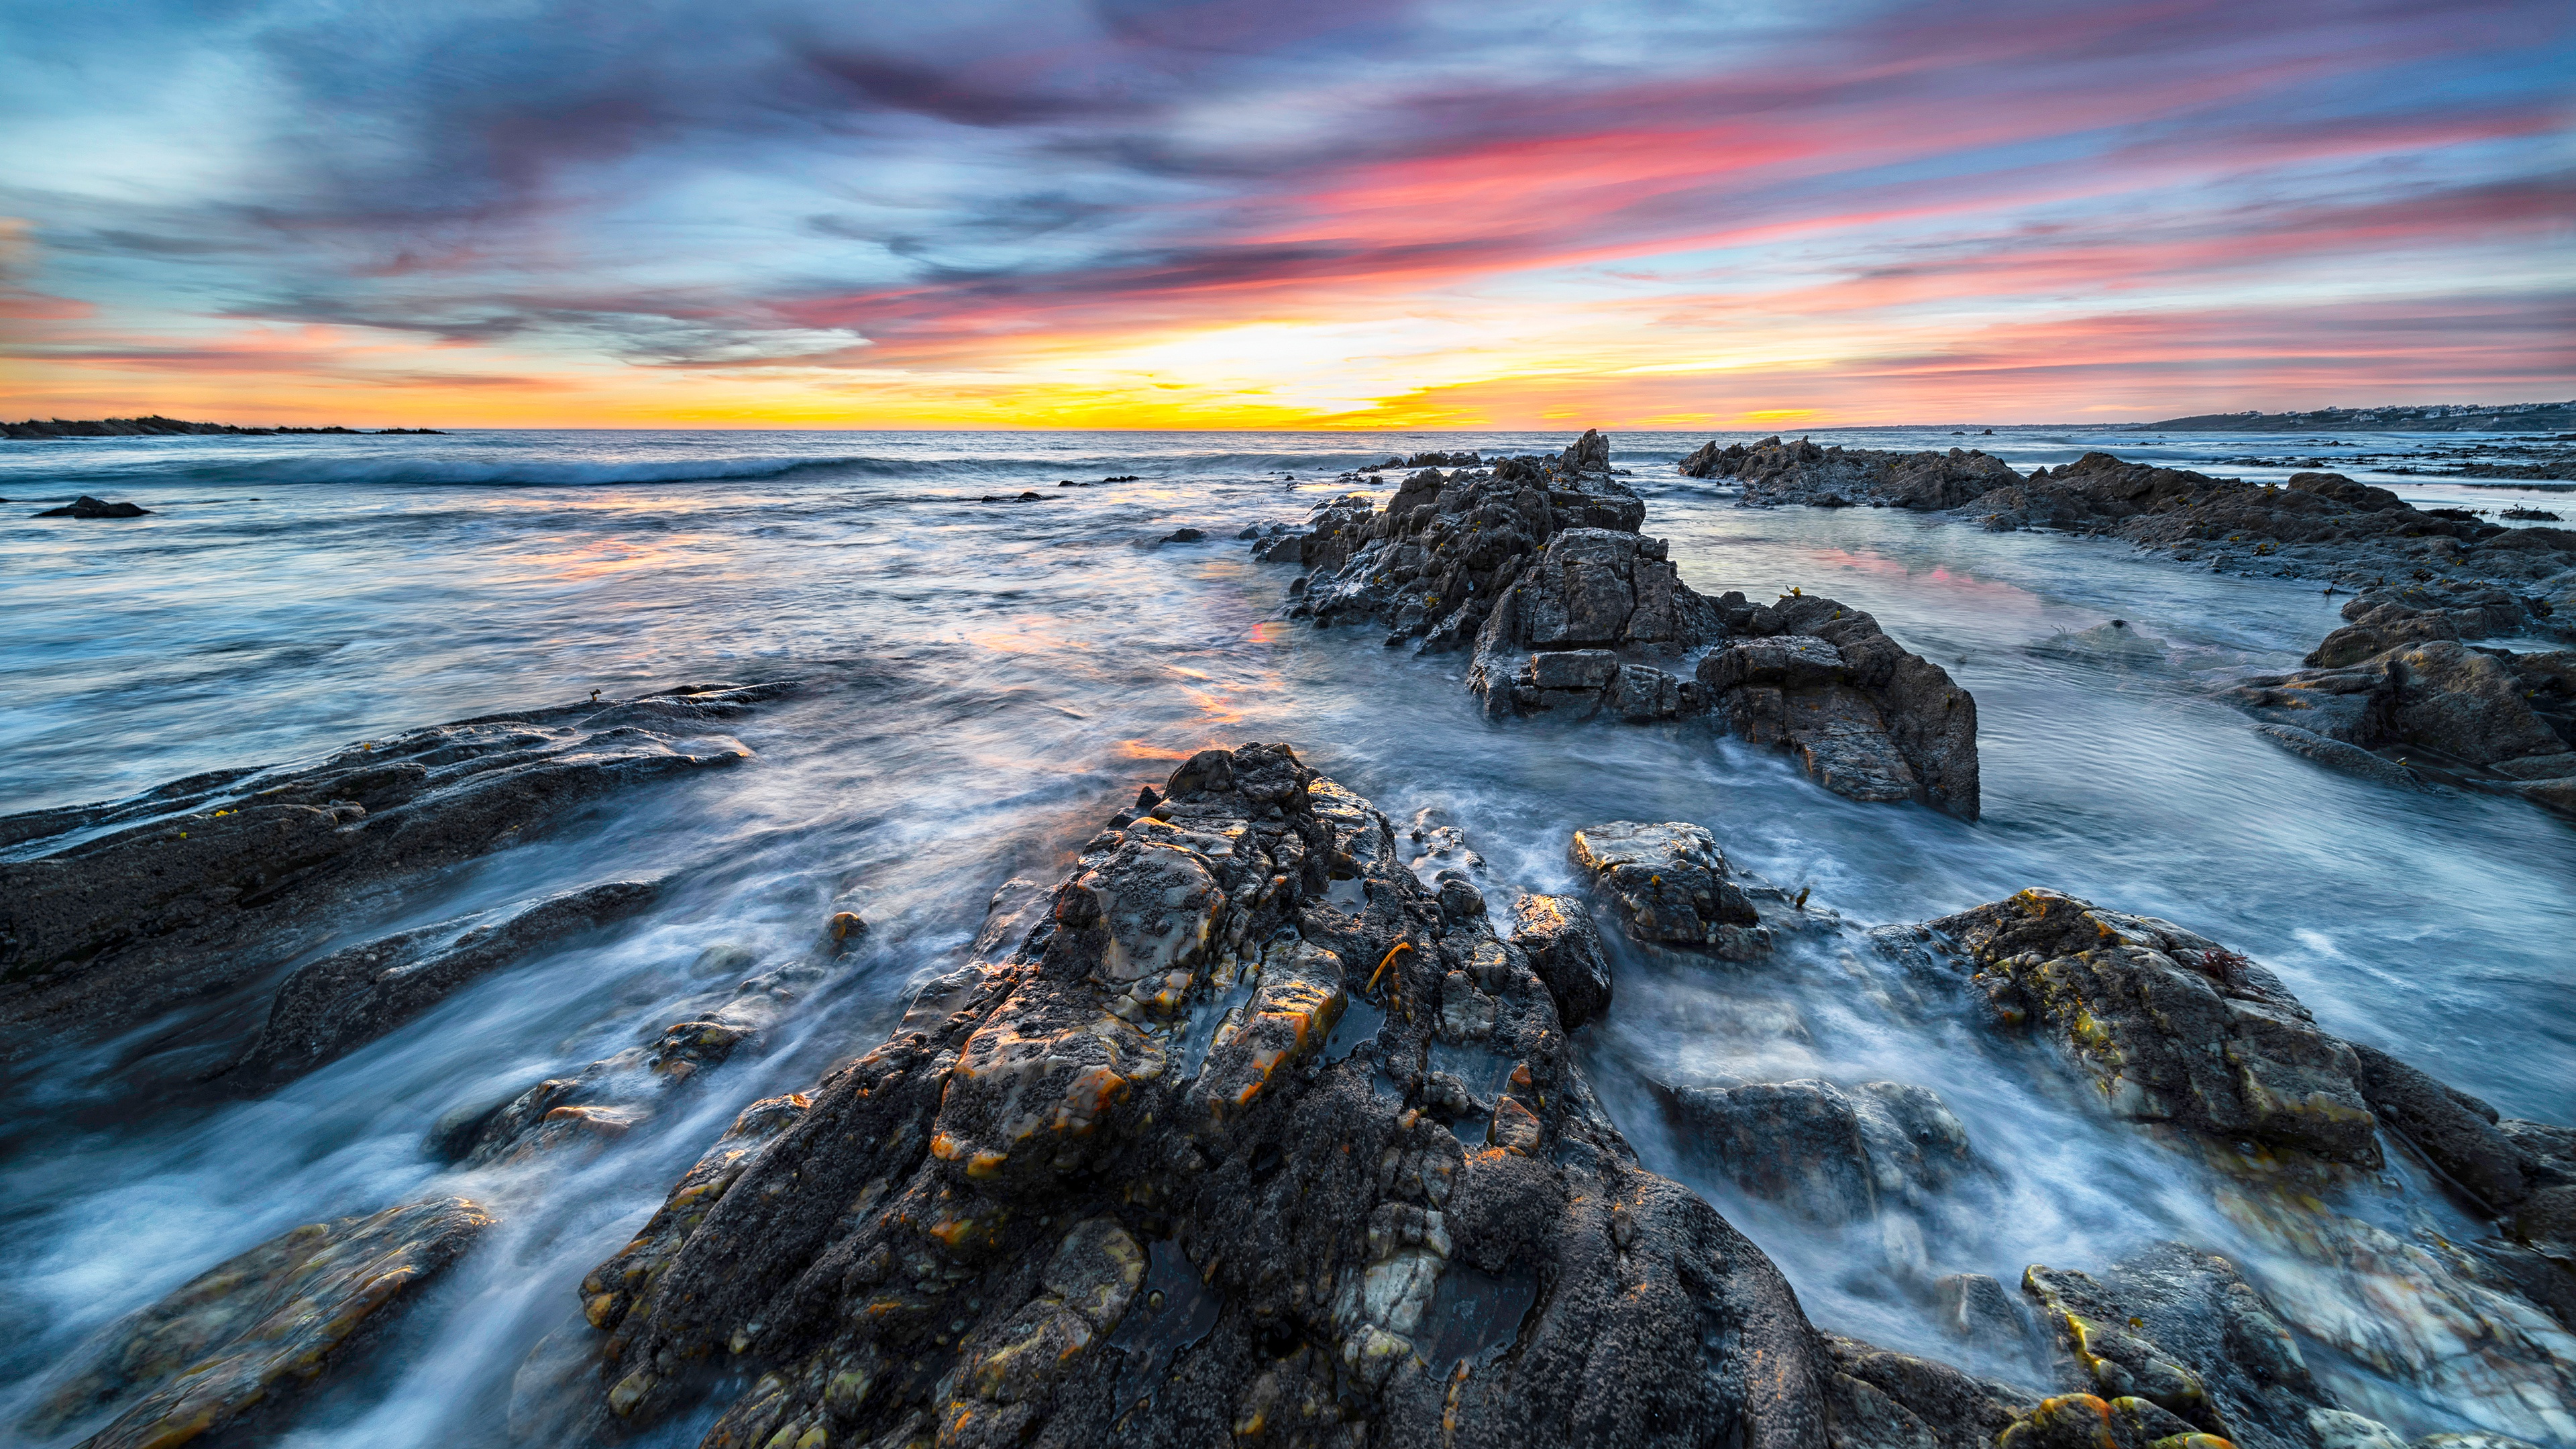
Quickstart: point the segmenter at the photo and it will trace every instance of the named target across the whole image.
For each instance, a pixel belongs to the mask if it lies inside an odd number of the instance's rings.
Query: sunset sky
[[[957,0],[944,4],[273,0],[20,2],[0,9],[0,415],[476,426],[1749,427],[1776,423],[2123,420],[2220,409],[2576,398],[2576,8],[2561,0],[1902,3],[1348,3]]]

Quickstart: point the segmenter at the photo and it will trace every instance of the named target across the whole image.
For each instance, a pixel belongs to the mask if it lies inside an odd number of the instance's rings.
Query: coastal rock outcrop
[[[456,1197],[433,1197],[366,1216],[301,1226],[226,1261],[114,1327],[81,1366],[20,1425],[28,1433],[47,1437],[113,1415],[81,1442],[81,1449],[155,1449],[206,1438],[232,1441],[279,1427],[316,1385],[347,1371],[493,1221],[476,1203]]]
[[[1553,994],[1483,916],[1457,919],[1404,867],[1385,819],[1275,745],[1194,755],[1146,812],[1095,837],[1018,947],[823,1080],[764,1141],[720,1140],[641,1233],[583,1285],[601,1359],[599,1420],[637,1429],[685,1405],[719,1364],[753,1380],[708,1431],[705,1444],[936,1442],[942,1444],[1197,1442],[1699,1445],[1710,1435],[1780,1449],[1822,1441],[1832,1362],[1768,1261],[1693,1195],[1638,1168],[1569,1057]]]
[[[1704,949],[1721,956],[1744,959],[1770,949],[1772,935],[1708,829],[1681,821],[1658,824],[1616,821],[1575,830],[1568,849],[1573,864],[1614,904],[1630,938],[1642,943]]]
[[[2249,677],[2223,690],[2220,697],[2255,716],[2268,735],[2322,763],[2393,782],[2424,778],[2521,796],[2558,813],[2576,815],[2576,650],[2510,650],[2473,647],[2462,640],[2532,629],[2544,619],[2526,599],[2494,586],[2435,583],[2365,593],[2344,606],[2347,625],[2330,633],[2299,672]]]
[[[1912,971],[1982,994],[2001,1025],[2044,1028],[2116,1115],[2156,1126],[2202,1167],[2220,1208],[2255,1240],[2319,1266],[2317,1278],[2278,1281],[2263,1311],[2382,1374],[2464,1407],[2480,1430],[2550,1443],[2576,1439],[2576,1279],[2567,1250],[2576,1219],[2576,1130],[2507,1118],[2382,1052],[2328,1035],[2273,974],[2248,958],[2170,922],[2113,911],[2037,888],[1915,928],[1882,927],[1872,937]],[[2151,1250],[2144,1268],[2096,1281],[2033,1267],[2024,1288],[2055,1321],[2067,1385],[2108,1401],[2137,1392],[2222,1438],[2342,1447],[2346,1407],[2306,1370],[2289,1335],[2240,1326],[2256,1296],[2217,1258],[2176,1248]],[[2338,1206],[2346,1196],[2377,1197],[2388,1146],[2402,1143],[2440,1173],[2439,1181],[2500,1219],[2501,1236],[2465,1243],[2429,1230],[2407,1239]],[[2249,1365],[2260,1382],[2228,1388],[2228,1375]],[[2164,1321],[2151,1308],[2161,1299],[2183,1309]],[[2220,1419],[2198,1418],[2191,1405],[2208,1404]]]
[[[320,1066],[392,1030],[479,977],[513,963],[544,945],[620,920],[650,905],[659,893],[657,881],[615,881],[550,897],[490,923],[451,921],[350,947],[297,969],[278,987],[262,1032],[223,1074],[229,1088],[255,1092]]]
[[[1644,503],[1608,469],[1608,441],[1592,430],[1554,458],[1502,458],[1489,473],[1446,475],[1428,468],[1407,478],[1383,509],[1370,511],[1366,495],[1347,495],[1320,508],[1306,530],[1256,542],[1257,557],[1304,562],[1315,571],[1292,587],[1289,614],[1323,626],[1365,619],[1389,628],[1389,645],[1417,638],[1427,652],[1474,645],[1466,683],[1492,717],[1539,713],[1645,721],[1718,713],[1746,737],[1791,748],[1825,787],[1861,800],[1915,800],[1973,819],[1979,811],[1973,700],[1937,666],[1901,648],[1865,612],[1795,593],[1764,609],[1733,593],[1712,601],[1683,583],[1664,540],[1640,536]],[[1795,670],[1795,648],[1752,642],[1787,634],[1821,637]]]
[[[2491,583],[2522,591],[2554,608],[2558,599],[2576,598],[2576,532],[2547,528],[2513,528],[2419,511],[2388,491],[2329,472],[2299,472],[2281,484],[2260,484],[2143,464],[2096,452],[1979,496],[1963,513],[1981,516],[1988,529],[2040,528],[2124,537],[2144,547],[2220,569],[2319,579],[2365,588],[2445,577]]]
[[[127,501],[110,502],[85,494],[80,496],[71,504],[41,511],[31,516],[39,518],[63,517],[87,519],[127,518],[151,516],[154,512]]]
[[[1807,505],[1829,507],[1864,505],[1939,511],[1958,508],[1997,488],[2021,482],[2021,476],[2001,461],[1979,450],[1957,449],[1907,452],[1818,446],[1805,438],[1788,444],[1775,436],[1750,445],[1734,444],[1722,450],[1710,441],[1676,465],[1684,477],[1740,480],[1743,506]]]
[[[2046,1029],[2092,1079],[2112,1112],[2135,1120],[2163,1122],[2212,1137],[2252,1140],[2362,1167],[2380,1166],[2376,1122],[2355,1079],[2361,1069],[2349,1046],[2317,1029],[2308,1013],[2267,969],[2169,921],[2123,914],[2036,887],[2001,901],[1927,923],[1929,931],[1974,967],[1969,980],[1982,990],[2000,1021]]]
[[[135,1024],[190,998],[256,980],[349,927],[344,912],[401,880],[521,843],[577,805],[619,787],[739,762],[750,753],[737,740],[711,731],[794,686],[692,686],[661,695],[469,720],[351,746],[312,766],[209,772],[121,801],[0,817],[0,844],[18,847],[21,858],[0,863],[0,1059],[18,1059],[64,1034],[96,1035]]]

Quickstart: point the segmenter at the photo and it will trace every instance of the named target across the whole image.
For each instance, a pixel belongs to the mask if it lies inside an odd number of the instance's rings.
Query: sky
[[[1390,0],[954,0],[941,4],[638,0],[0,0],[0,415],[445,426],[1421,428],[1757,428],[1822,424],[2137,421],[2197,412],[2576,398],[2576,8],[2561,0],[1957,0],[1935,3]]]

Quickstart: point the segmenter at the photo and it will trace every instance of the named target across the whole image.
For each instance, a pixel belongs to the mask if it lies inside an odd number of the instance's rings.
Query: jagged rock
[[[1575,830],[1568,850],[1574,865],[1619,908],[1627,936],[1644,943],[1706,949],[1730,959],[1748,959],[1769,950],[1773,939],[1708,829],[1684,822],[1656,824],[1616,821]]]
[[[1788,444],[1773,436],[1748,446],[1740,443],[1719,451],[1713,441],[1690,455],[1678,466],[1684,477],[1741,479],[1744,507],[1795,504],[1844,507],[1859,503],[1924,510],[1952,509],[1970,503],[1991,490],[2023,481],[2009,466],[1979,450],[1901,452],[1817,446],[1807,439]]]
[[[277,990],[263,1031],[225,1072],[228,1087],[256,1092],[322,1065],[394,1029],[482,975],[501,968],[554,941],[622,919],[652,903],[659,891],[658,881],[616,881],[550,897],[489,925],[451,921],[348,948],[294,971]]]
[[[20,1059],[64,1035],[92,1035],[128,1026],[192,997],[262,977],[345,925],[341,912],[394,882],[525,841],[570,808],[615,788],[747,759],[740,743],[707,730],[794,686],[695,686],[647,698],[464,721],[350,747],[315,765],[197,775],[125,801],[0,818],[0,842],[22,845],[122,824],[35,858],[0,863],[0,1058]]]
[[[1524,894],[1514,902],[1512,943],[1524,953],[1532,969],[1549,990],[1566,1030],[1572,1031],[1605,1012],[1612,998],[1612,978],[1598,931],[1578,900],[1563,896]]]
[[[2223,1140],[2249,1139],[2356,1166],[2380,1166],[2375,1120],[2355,1079],[2361,1068],[2350,1047],[2316,1029],[2310,1015],[2267,969],[2171,922],[2108,911],[2053,891],[2036,889],[1927,924],[1969,963],[2001,1020],[2045,1026],[2094,1080],[2111,1110],[2131,1119],[2165,1122]]]
[[[107,1413],[115,1416],[82,1442],[82,1449],[148,1449],[217,1434],[234,1440],[274,1425],[318,1383],[344,1372],[493,1221],[477,1205],[459,1197],[435,1197],[365,1216],[299,1227],[218,1265],[115,1327],[84,1367],[43,1402],[24,1426],[28,1433],[47,1436]]]
[[[950,996],[826,1078],[767,1140],[720,1140],[632,1243],[585,1281],[587,1319],[602,1331],[599,1421],[637,1429],[682,1407],[718,1362],[753,1382],[708,1431],[706,1444],[855,1443],[920,1436],[946,1444],[1196,1442],[1540,1444],[1813,1444],[1822,1432],[1827,1357],[1774,1270],[1701,1201],[1637,1167],[1573,1066],[1551,992],[1483,916],[1451,918],[1399,858],[1384,818],[1274,745],[1195,755],[1146,814],[1089,842],[1042,923],[966,997]],[[1464,1039],[1445,1022],[1481,998],[1492,1015]]]
[[[1716,599],[1714,609],[1735,640],[1700,660],[1696,678],[1708,706],[1747,740],[1792,748],[1813,777],[1838,793],[1864,800],[1914,799],[1967,819],[1977,819],[1981,805],[1974,699],[1939,667],[1896,644],[1869,614],[1825,597],[1791,594],[1768,606],[1753,606],[1738,592]]]
[[[2222,698],[2254,715],[2273,738],[2325,764],[2380,778],[2425,776],[2517,795],[2561,813],[2576,814],[2576,651],[2520,652],[2472,647],[2459,640],[2528,627],[2536,620],[2524,601],[2496,588],[2456,588],[2364,594],[2343,611],[2354,622],[2331,633],[2306,662],[2315,667],[2285,675],[2252,676],[2220,693]],[[2402,767],[2386,757],[2401,753]]]
[[[2011,1385],[1975,1377],[1945,1363],[1887,1350],[1845,1337],[1830,1335],[1825,1340],[1835,1368],[1836,1413],[1827,1440],[1837,1449],[1991,1449],[1999,1435],[2040,1404],[2038,1397]]]
[[[93,519],[151,516],[153,512],[126,501],[110,502],[87,495],[81,495],[71,504],[42,511],[32,516],[37,518],[62,517]]]
[[[1474,646],[1467,686],[1496,718],[1543,712],[1645,721],[1700,714],[1714,703],[1703,656],[1748,634],[1822,633],[1843,659],[1842,673],[1793,698],[1777,699],[1770,684],[1737,677],[1728,719],[1795,748],[1826,787],[1865,800],[1915,799],[1972,819],[1978,812],[1973,702],[1939,667],[1901,649],[1868,614],[1826,600],[1790,598],[1774,609],[1755,609],[1737,593],[1712,602],[1682,583],[1664,540],[1641,537],[1644,503],[1608,470],[1608,440],[1589,431],[1557,458],[1506,458],[1484,474],[1418,472],[1405,480],[1383,510],[1368,515],[1364,494],[1338,499],[1301,539],[1294,556],[1316,567],[1289,612],[1319,624],[1365,619],[1391,630],[1387,643],[1419,638],[1425,651]],[[1263,557],[1290,557],[1284,535],[1260,545]]]
[[[2395,648],[2438,640],[2468,640],[2545,626],[2548,616],[2535,612],[2529,601],[2497,586],[2441,580],[2364,592],[2342,606],[2341,616],[2350,622],[2332,632],[2303,661],[2307,666],[2331,668],[2361,663]]]
[[[1920,1086],[1886,1081],[1863,1083],[1848,1092],[1826,1081],[1800,1081],[1676,1089],[1670,1096],[1673,1114],[1686,1143],[1711,1157],[1740,1188],[1821,1224],[1833,1225],[1874,1219],[1884,1207],[1915,1207],[1975,1165],[1966,1130],[1933,1092]]]

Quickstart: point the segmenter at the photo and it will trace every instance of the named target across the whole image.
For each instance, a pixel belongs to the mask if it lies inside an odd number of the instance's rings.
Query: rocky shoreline
[[[798,1089],[689,1125],[839,971],[869,924],[838,911],[786,957],[710,947],[684,1002],[585,1067],[508,1079],[439,1113],[399,1200],[338,1209],[215,1265],[59,1363],[12,1430],[80,1449],[272,1443],[361,1376],[548,1179],[657,1121],[702,1149],[626,1243],[551,1290],[565,1318],[516,1369],[496,1442],[578,1447],[686,1434],[706,1449],[914,1449],[1090,1445],[1753,1445],[1793,1449],[2576,1449],[2576,1128],[2511,1118],[2370,1045],[2336,1037],[2261,963],[2189,927],[2039,887],[1922,921],[1870,926],[1741,867],[1724,820],[1567,819],[1548,826],[1574,885],[1525,889],[1432,811],[1402,825],[1277,742],[1200,750],[1106,816],[1067,862],[995,891],[971,944]],[[608,878],[396,931],[393,902],[614,795],[761,763],[728,732],[800,685],[715,683],[474,719],[357,744],[313,764],[200,773],[125,800],[0,818],[0,1012],[13,1065],[260,997],[258,1019],[189,1058],[188,1091],[254,1099],[408,1029],[450,995],[566,944],[634,928],[683,882]],[[1419,456],[1385,507],[1354,493],[1249,540],[1259,558],[1303,564],[1287,613],[1463,660],[1463,683],[1494,730],[1543,713],[1613,724],[1695,718],[1788,750],[1836,794],[1978,815],[1974,700],[1860,610],[1795,592],[1767,604],[1689,589],[1594,432],[1555,457]],[[2214,1201],[2236,1239],[2141,1243],[2003,1278],[1971,1270],[1944,1236],[2006,1165],[2065,1144],[1980,1138],[1933,1087],[1872,1074],[1664,1072],[1642,1121],[1612,1120],[1590,1043],[1654,1002],[1619,985],[1637,962],[1745,985],[1810,977],[2077,1104],[2170,1191]],[[2557,626],[2547,600],[2500,583],[2452,581],[2365,592],[2299,674],[2244,686],[2266,722],[2402,771],[2560,802],[2575,656],[2472,646]],[[1848,1267],[1936,1329],[1953,1352],[1902,1352],[1821,1328],[1764,1249],[1631,1141],[1653,1133],[1720,1189],[1841,1239]],[[2036,504],[2109,481],[2202,507],[2202,486],[2095,467],[1994,487]],[[1831,466],[1884,492],[1986,471],[1964,452],[1908,473],[1846,456]],[[2387,512],[2319,483],[2283,515]],[[2306,1264],[2332,1291],[2249,1264],[2235,1242]],[[2436,1233],[2428,1205],[2478,1225]],[[2374,1384],[2421,1399],[2390,1413]]]
[[[1943,512],[1991,531],[2038,529],[2127,539],[2142,549],[2215,570],[2317,580],[2362,591],[2343,611],[2353,623],[2327,637],[2300,673],[2252,676],[2222,689],[2220,697],[2253,713],[2267,737],[2322,764],[2393,784],[2439,783],[2519,796],[2558,813],[2576,815],[2576,725],[2568,715],[2576,684],[2576,651],[2478,647],[2464,640],[2541,635],[2576,640],[2576,530],[2500,527],[2461,509],[2417,510],[2392,493],[2328,472],[2301,472],[2279,485],[2257,485],[2094,454],[2023,477],[1983,453],[1846,450],[1771,439],[1721,450],[1711,442],[1677,466],[1684,476],[1738,480],[1744,506],[1891,506]]]
[[[1929,922],[1868,932],[1731,868],[1711,831],[1686,823],[1603,822],[1570,833],[1583,894],[1515,897],[1508,932],[1469,883],[1482,868],[1453,829],[1395,826],[1279,744],[1200,752],[1107,821],[1055,886],[1006,888],[964,966],[927,984],[886,1039],[800,1092],[746,1107],[632,1240],[579,1285],[584,1324],[548,1338],[517,1377],[509,1416],[517,1443],[610,1443],[729,1392],[702,1445],[1604,1444],[2180,1449],[2386,1449],[2409,1442],[2347,1404],[2309,1357],[2322,1345],[2486,1408],[2415,1449],[2574,1442],[2576,1131],[2510,1119],[2385,1055],[2329,1037],[2260,965],[2182,927],[2038,890]],[[2018,1285],[1890,1262],[1975,1360],[2033,1363],[2049,1392],[1817,1330],[1771,1262],[1694,1193],[1646,1168],[1591,1092],[1568,1035],[1612,1010],[1595,913],[1638,950],[1756,962],[1789,938],[1851,939],[1896,980],[1983,1020],[1986,1034],[2036,1039],[2117,1118],[2141,1124],[2257,1229],[2441,1311],[2358,1321],[2263,1292],[2224,1255],[2163,1242],[2096,1271],[2032,1265]],[[89,1428],[83,1446],[235,1442],[280,1431],[315,1385],[350,1371],[493,1221],[493,1207],[442,1189],[370,1216],[306,1226],[220,1266],[117,1328],[55,1385],[27,1432]],[[1908,1220],[1981,1171],[1982,1153],[1935,1094],[1903,1083],[1799,1081],[1674,1087],[1667,1107],[1692,1147],[1743,1188],[1821,1222]],[[2427,1254],[2335,1209],[2405,1153],[2497,1223],[2494,1236]],[[431,1144],[467,1166],[572,1152],[603,1130],[555,1081]]]
[[[443,435],[441,430],[416,428],[354,429],[342,426],[280,426],[254,427],[180,420],[154,415],[136,417],[94,420],[28,419],[19,423],[0,422],[0,438],[23,440],[117,437],[221,435],[232,436],[327,435]]]

